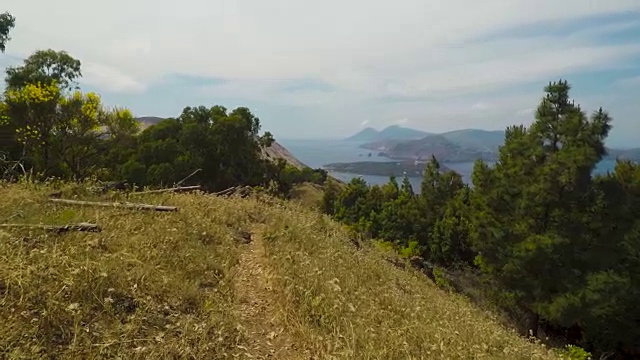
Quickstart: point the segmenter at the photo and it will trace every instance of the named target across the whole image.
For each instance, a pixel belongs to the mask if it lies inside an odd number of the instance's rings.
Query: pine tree
[[[492,169],[482,162],[476,163],[473,176],[475,188],[472,199],[474,210],[473,246],[479,253],[476,263],[529,311],[547,318],[560,319],[570,309],[561,307],[562,295],[570,292],[584,280],[584,270],[587,266],[582,255],[592,239],[586,220],[597,201],[590,173],[605,154],[604,141],[610,128],[610,117],[601,109],[589,119],[569,98],[570,85],[563,81],[547,85],[546,93],[537,110],[535,122],[528,128],[517,126],[507,129],[504,146],[500,148],[498,163]],[[535,324],[532,331],[538,330]]]

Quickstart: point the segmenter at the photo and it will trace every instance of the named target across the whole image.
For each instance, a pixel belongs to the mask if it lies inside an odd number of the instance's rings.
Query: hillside
[[[411,134],[405,137],[399,136],[390,136],[393,131],[383,134],[384,131],[378,132],[370,128],[362,131],[348,139],[356,138],[363,142],[359,147],[380,152],[385,156],[396,160],[419,159],[428,159],[433,154],[440,160],[446,162],[471,162],[481,158],[492,161],[496,159],[499,148],[504,142],[505,132],[501,130],[490,131],[475,129],[465,129],[436,134],[430,134],[415,129],[401,128],[404,134]],[[624,149],[607,148],[607,158],[612,160],[619,159],[640,162],[640,148]]]
[[[406,141],[396,141],[372,143],[363,145],[363,147],[381,152],[381,154],[392,159],[405,160],[407,159],[426,160],[430,159],[432,155],[444,162],[468,162],[480,158],[490,160],[494,158],[496,153],[493,151],[484,151],[478,148],[471,146],[464,146],[457,142],[452,141],[443,135],[429,135],[421,139]]]
[[[386,261],[388,254],[362,243],[360,249],[353,246],[348,232],[326,217],[300,207],[265,197],[221,198],[201,194],[137,195],[134,201],[177,206],[178,212],[147,212],[123,209],[55,204],[46,200],[53,187],[33,185],[0,185],[0,216],[4,221],[27,224],[63,224],[90,221],[102,226],[102,232],[45,233],[41,230],[5,228],[0,231],[0,301],[0,352],[3,358],[187,358],[368,359],[421,358],[480,359],[552,359],[557,357],[545,348],[529,342],[500,326],[497,321],[459,296],[442,291],[416,271],[399,269]],[[60,196],[91,200],[100,199],[78,186],[65,187]],[[100,198],[107,201],[124,196],[113,194]]]
[[[407,140],[418,139],[428,135],[429,133],[414,129],[403,127],[396,125],[392,125],[380,131],[370,128],[366,128],[346,139],[346,141],[365,142],[397,140]]]
[[[361,145],[362,148],[378,151],[389,158],[401,160],[410,159],[427,160],[433,155],[443,162],[472,162],[479,158],[491,160],[496,157],[498,148],[504,140],[504,131],[488,131],[472,129],[465,129],[439,134],[431,134],[418,139],[407,140],[387,139],[369,142]]]
[[[272,145],[264,150],[263,154],[269,158],[276,159],[280,158],[285,160],[290,164],[299,169],[306,167],[307,166],[298,159],[289,151],[283,146],[279,142],[274,142]]]
[[[439,134],[449,141],[454,143],[463,148],[475,150],[497,152],[498,148],[504,143],[505,132],[501,130],[495,131],[490,131],[474,129],[465,129],[461,130],[457,130]]]
[[[139,122],[142,126],[142,130],[152,125],[154,125],[163,120],[164,120],[164,118],[152,116],[147,116],[143,117],[138,117],[134,119]]]

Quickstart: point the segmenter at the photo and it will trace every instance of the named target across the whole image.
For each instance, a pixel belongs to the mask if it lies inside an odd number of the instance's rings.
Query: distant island
[[[358,142],[358,147],[374,151],[380,156],[399,161],[407,162],[414,161],[426,161],[434,156],[443,163],[460,163],[473,162],[479,159],[490,161],[494,161],[498,158],[499,147],[504,143],[505,131],[501,130],[492,131],[475,129],[465,129],[436,134],[394,125],[379,131],[368,127],[343,141]],[[630,149],[617,149],[607,148],[608,154],[606,159],[611,160],[621,159],[640,162],[640,148]],[[378,162],[366,165],[355,165],[358,163],[345,163],[340,167],[349,168],[366,168],[375,173],[386,172],[389,165],[382,165]],[[370,169],[381,166],[379,171]],[[331,165],[336,168],[336,163]]]
[[[404,176],[413,177],[421,177],[423,174],[426,167],[426,162],[408,161],[395,161],[383,162],[361,161],[363,162],[339,163],[326,164],[324,167],[327,170],[344,173],[363,175],[384,176],[391,176],[400,177]],[[441,170],[444,171],[449,170],[441,164]]]

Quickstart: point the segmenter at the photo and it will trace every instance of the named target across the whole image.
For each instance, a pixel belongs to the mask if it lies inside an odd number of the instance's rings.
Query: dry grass
[[[178,213],[154,213],[117,209],[68,206],[46,202],[46,195],[53,190],[50,186],[0,185],[0,222],[62,224],[87,221],[97,223],[105,229],[100,233],[71,233],[56,235],[36,230],[1,230],[0,241],[0,358],[152,358],[183,358],[208,359],[266,357],[271,353],[251,352],[252,344],[296,344],[297,351],[280,354],[305,354],[300,358],[409,359],[538,359],[555,358],[552,353],[515,335],[460,297],[443,292],[417,273],[396,269],[373,247],[358,251],[349,245],[347,232],[328,219],[303,207],[268,199],[227,199],[185,194],[171,194],[135,197],[138,202],[180,206]],[[256,223],[264,223],[254,238],[261,241],[251,246],[236,241],[238,231],[252,229]],[[253,310],[238,292],[238,286],[245,286],[244,296],[258,293],[262,308],[253,316],[243,316]],[[66,197],[76,194],[82,199],[98,199],[77,187],[67,189]],[[283,339],[273,339],[273,325],[284,326]],[[257,264],[268,279],[246,269]],[[269,336],[269,341],[256,341],[255,336]],[[276,318],[270,326],[263,321]],[[260,281],[269,282],[268,291]]]
[[[546,359],[558,358],[551,351],[540,345],[533,344],[500,326],[493,318],[474,307],[466,299],[440,290],[416,272],[397,269],[388,263],[378,249],[371,247],[359,251],[349,245],[348,234],[338,225],[317,214],[303,213],[297,208],[274,212],[268,232],[264,234],[270,259],[280,278],[279,286],[282,297],[280,303],[287,312],[290,325],[296,328],[299,340],[323,358],[388,359]]]
[[[310,209],[319,210],[321,206],[323,197],[324,191],[322,186],[310,183],[305,183],[303,184],[295,185],[290,194],[291,201],[304,207]]]
[[[88,221],[97,223],[105,229],[100,234],[72,233],[55,235],[33,230],[19,231],[13,230],[0,233],[0,280],[4,289],[0,295],[0,358],[30,358],[49,357],[54,354],[62,358],[102,358],[106,357],[143,358],[219,358],[240,351],[234,346],[243,341],[236,328],[237,322],[229,308],[235,300],[231,290],[232,270],[237,261],[237,248],[233,239],[233,229],[241,228],[248,223],[245,203],[224,204],[197,196],[169,195],[146,197],[143,201],[176,205],[182,209],[177,213],[154,213],[112,209],[70,206],[46,203],[46,194],[52,190],[45,187],[5,186],[0,188],[0,222],[61,224]]]

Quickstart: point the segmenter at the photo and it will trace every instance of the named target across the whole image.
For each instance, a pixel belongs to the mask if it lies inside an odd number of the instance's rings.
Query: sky
[[[381,128],[396,124],[436,133],[465,128],[493,130],[533,122],[533,113],[549,81],[565,79],[572,85],[572,96],[588,113],[602,106],[614,118],[609,144],[620,146],[640,146],[640,1],[636,0],[397,0],[304,1],[296,0],[114,0],[97,2],[82,0],[2,0],[0,12],[9,11],[17,18],[5,55],[0,54],[0,70],[19,63],[37,49],[65,50],[82,62],[82,90],[99,92],[107,105],[127,106],[138,116],[178,116],[184,107],[223,105],[230,109],[247,105],[260,120],[264,128],[279,138],[342,138],[367,127]]]

